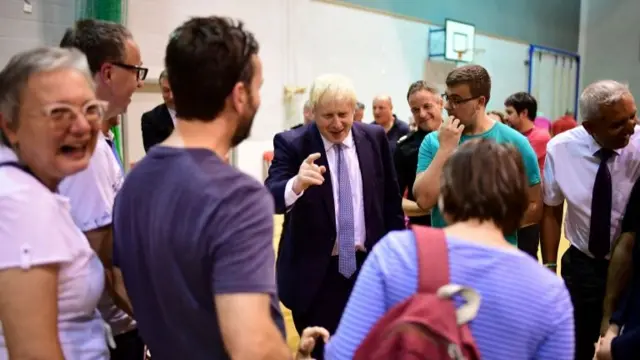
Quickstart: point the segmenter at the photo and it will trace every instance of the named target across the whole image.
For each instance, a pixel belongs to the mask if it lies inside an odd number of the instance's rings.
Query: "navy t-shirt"
[[[272,299],[272,316],[284,336],[284,323],[280,310],[276,290],[273,242],[273,199],[262,184],[227,164],[210,151],[203,149],[184,149],[155,146],[136,166],[127,177],[116,199],[114,213],[114,263],[121,269],[141,335],[151,351],[154,360],[171,359],[228,359],[217,322],[214,298],[216,294],[243,293],[269,293]]]

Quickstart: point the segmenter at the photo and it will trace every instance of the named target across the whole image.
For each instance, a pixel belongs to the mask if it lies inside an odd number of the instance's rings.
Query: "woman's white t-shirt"
[[[0,271],[12,268],[28,269],[47,264],[59,264],[58,285],[58,328],[60,342],[66,359],[81,360],[100,360],[109,358],[109,352],[107,347],[104,322],[97,310],[97,304],[104,287],[104,271],[99,259],[90,247],[85,235],[76,227],[70,214],[70,208],[68,199],[49,190],[30,174],[12,166],[1,166],[0,171]],[[0,146],[0,162],[16,161],[15,154],[8,148]],[[0,360],[9,359],[0,321]]]

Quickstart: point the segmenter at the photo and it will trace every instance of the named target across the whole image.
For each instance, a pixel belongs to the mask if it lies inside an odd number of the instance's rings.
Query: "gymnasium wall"
[[[297,95],[290,101],[284,101],[284,85],[295,87],[308,87],[315,76],[328,72],[339,72],[351,77],[355,84],[361,101],[366,104],[365,121],[372,121],[371,99],[380,92],[390,94],[394,101],[394,111],[401,119],[407,119],[410,114],[405,98],[408,84],[422,78],[427,57],[428,31],[430,24],[315,0],[261,0],[259,7],[256,0],[136,0],[129,1],[127,23],[142,48],[143,61],[151,68],[150,77],[154,82],[163,67],[164,48],[171,30],[190,16],[212,14],[225,15],[242,19],[259,40],[264,68],[265,81],[261,92],[262,106],[255,120],[251,137],[238,147],[236,154],[236,166],[259,179],[263,177],[262,152],[272,149],[272,139],[274,134],[301,121],[303,103],[307,94]],[[476,55],[476,63],[485,66],[493,77],[492,99],[489,104],[489,109],[503,109],[503,100],[513,92],[527,90],[528,71],[524,63],[528,58],[528,44],[477,34],[476,47],[483,50]],[[125,151],[129,161],[136,161],[144,155],[142,145],[139,119],[142,113],[149,110],[161,102],[160,93],[149,90],[135,94],[125,125],[126,139]]]
[[[519,0],[495,0],[491,1],[449,0],[445,1],[439,0],[402,1],[396,0],[329,0],[336,3],[343,3],[417,19],[434,24],[443,24],[446,18],[458,19],[476,25],[476,31],[481,33],[573,52],[577,52],[579,32],[579,16],[581,0],[537,0],[533,1]]]
[[[582,56],[582,88],[592,82],[601,79],[612,79],[628,83],[635,94],[637,99],[640,94],[640,31],[637,25],[640,8],[640,0],[582,0],[579,51]]]
[[[75,18],[75,0],[31,0],[32,13],[24,13],[24,0],[0,0],[0,69],[4,67],[10,58],[17,53],[42,45],[58,45],[66,28],[72,25]]]

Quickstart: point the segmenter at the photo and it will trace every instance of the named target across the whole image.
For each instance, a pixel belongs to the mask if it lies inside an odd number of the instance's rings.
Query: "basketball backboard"
[[[445,19],[445,51],[444,58],[447,60],[467,63],[473,61],[475,44],[475,26],[470,24],[449,19]]]

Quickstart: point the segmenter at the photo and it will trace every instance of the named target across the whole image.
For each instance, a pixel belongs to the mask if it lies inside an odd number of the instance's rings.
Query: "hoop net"
[[[458,56],[458,60],[462,60],[463,56],[466,52],[468,50],[460,50],[456,51]]]

